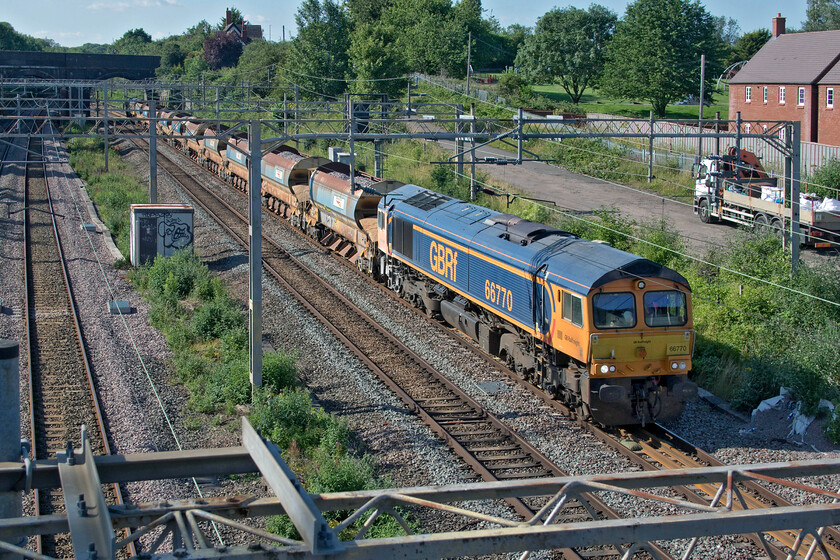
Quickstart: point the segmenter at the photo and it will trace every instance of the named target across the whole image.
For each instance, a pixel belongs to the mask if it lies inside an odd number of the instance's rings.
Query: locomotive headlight
[[[616,367],[613,365],[609,367],[609,371],[611,372],[615,372],[616,371]]]
[[[600,368],[600,372],[604,374],[608,373],[610,371],[610,367],[607,365],[602,365]]]
[[[672,362],[671,367],[674,370],[678,369],[678,367],[679,367],[677,362]]]
[[[637,288],[640,290],[644,289],[646,285],[647,284],[643,281],[639,281],[637,284]]]
[[[679,369],[681,370],[685,370],[687,366],[685,362],[680,362],[679,365]]]

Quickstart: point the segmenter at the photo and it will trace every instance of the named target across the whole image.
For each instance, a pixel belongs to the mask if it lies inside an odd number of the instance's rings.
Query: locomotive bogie
[[[608,425],[643,423],[678,416],[685,401],[696,398],[697,388],[688,379],[694,342],[690,289],[686,280],[673,270],[606,245],[585,241],[571,234],[397,181],[383,181],[357,170],[351,186],[349,166],[302,154],[289,146],[279,146],[262,157],[260,189],[264,205],[325,246],[354,262],[362,273],[368,274],[436,319],[441,320],[476,342],[485,352],[497,356],[519,376],[573,407],[583,417]],[[158,130],[191,157],[245,193],[250,180],[248,139],[244,134],[221,138],[217,123],[199,121],[186,114],[167,110],[159,112]],[[138,117],[148,116],[147,102],[130,102],[125,111]]]
[[[694,397],[695,385],[686,380],[693,344],[688,283],[676,272],[639,257],[510,215],[501,214],[411,185],[396,190],[380,207],[378,240],[387,248],[387,259],[398,261],[404,266],[387,265],[388,283],[421,306],[439,312],[443,320],[507,363],[518,375],[577,407],[582,415],[607,424],[636,423],[671,418],[680,412],[684,400]],[[443,286],[446,296],[434,304],[429,302],[434,286]]]

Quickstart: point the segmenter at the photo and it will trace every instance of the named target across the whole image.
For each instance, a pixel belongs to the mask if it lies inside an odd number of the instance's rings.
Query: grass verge
[[[373,458],[354,451],[357,446],[345,422],[315,406],[308,392],[299,380],[296,355],[286,352],[269,353],[264,356],[263,369],[264,386],[252,392],[249,378],[248,337],[245,309],[231,297],[227,288],[190,250],[184,250],[169,258],[157,257],[151,265],[132,270],[128,278],[151,304],[150,317],[151,324],[163,333],[172,352],[176,380],[189,390],[185,428],[196,430],[225,423],[234,415],[247,414],[255,428],[281,448],[284,457],[310,492],[340,492],[381,487],[388,482],[376,476]],[[76,171],[86,181],[103,218],[128,252],[128,204],[146,195],[132,170],[112,151],[109,164],[110,172],[104,173],[103,142],[90,139],[74,139],[70,160]],[[368,538],[404,535],[404,531],[392,517],[382,515],[367,534]],[[288,517],[278,516],[269,520],[268,526],[284,536],[298,537]],[[336,525],[351,513],[346,511],[324,513],[331,524]],[[362,521],[344,530],[341,537],[351,538],[362,528]],[[410,525],[417,525],[403,512]]]
[[[70,164],[82,180],[86,182],[89,195],[96,207],[100,218],[110,231],[116,245],[123,255],[129,255],[130,231],[130,204],[148,202],[148,189],[136,175],[126,162],[121,159],[113,148],[109,149],[109,171],[105,171],[104,141],[98,138],[73,138],[67,142]]]

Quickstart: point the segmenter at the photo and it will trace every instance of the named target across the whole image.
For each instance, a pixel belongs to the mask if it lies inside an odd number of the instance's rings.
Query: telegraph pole
[[[702,161],[703,155],[703,140],[702,136],[703,130],[703,119],[704,97],[705,66],[705,54],[701,54],[700,90],[699,105],[699,111],[698,132],[700,136],[698,138],[698,159]]]
[[[468,46],[467,69],[467,76],[466,91],[466,95],[469,96],[470,94],[470,87],[471,65],[471,30],[468,34]]]

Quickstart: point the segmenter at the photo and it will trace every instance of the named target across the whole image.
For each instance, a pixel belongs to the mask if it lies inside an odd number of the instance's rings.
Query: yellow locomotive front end
[[[691,298],[687,287],[676,282],[655,278],[624,278],[601,286],[588,295],[591,313],[589,324],[588,375],[581,388],[588,397],[590,412],[594,420],[607,424],[640,423],[665,420],[679,416],[685,401],[696,398],[697,386],[688,380],[695,337],[692,322]]]

